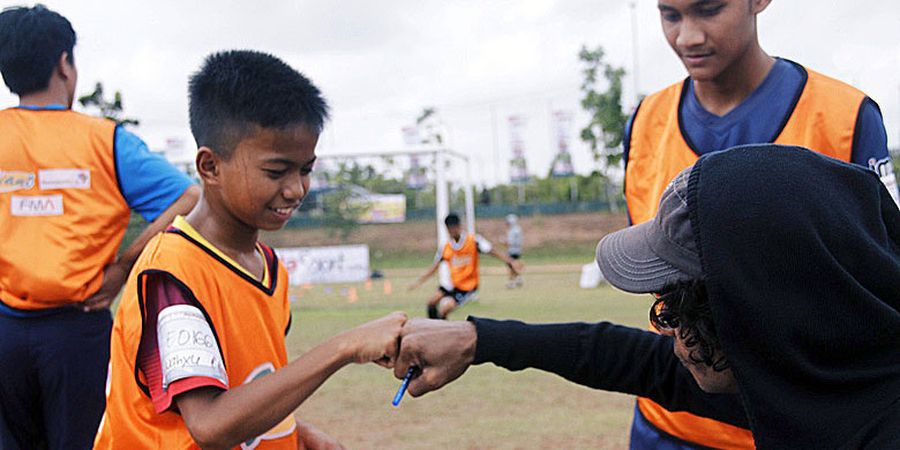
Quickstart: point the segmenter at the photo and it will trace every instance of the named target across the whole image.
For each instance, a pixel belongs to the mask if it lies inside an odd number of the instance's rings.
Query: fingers
[[[445,384],[442,380],[446,379],[441,370],[431,367],[422,370],[421,374],[410,381],[407,392],[414,397],[418,397],[427,393],[438,389]]]
[[[97,294],[88,299],[83,302],[83,311],[87,312],[91,312],[100,310],[108,308],[112,301],[112,297],[105,295],[101,294]]]
[[[389,369],[393,368],[395,363],[392,359],[386,356],[372,362],[384,368]]]
[[[401,337],[400,344],[400,348],[394,366],[394,376],[398,379],[403,379],[408,371],[409,367],[414,365],[421,367],[417,353],[414,347],[416,346],[414,337]]]
[[[424,367],[426,362],[422,360],[421,349],[421,328],[423,324],[427,324],[427,319],[419,318],[413,318],[405,323],[400,333],[399,347],[398,354],[394,367],[394,374],[397,379],[403,379],[405,376],[410,366]]]
[[[387,334],[382,354],[380,358],[373,360],[376,364],[386,368],[393,368],[400,350],[401,343],[400,338],[403,327],[408,318],[405,312],[400,311],[396,311],[378,320],[384,322],[387,329]]]

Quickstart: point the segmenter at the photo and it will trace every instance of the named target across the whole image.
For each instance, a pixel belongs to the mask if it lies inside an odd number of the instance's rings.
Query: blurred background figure
[[[518,217],[514,214],[509,214],[505,217],[508,229],[507,236],[508,255],[511,260],[520,260],[522,253],[522,246],[523,234],[521,226],[518,223]],[[509,266],[509,280],[506,286],[510,289],[521,287],[523,283],[522,275]]]

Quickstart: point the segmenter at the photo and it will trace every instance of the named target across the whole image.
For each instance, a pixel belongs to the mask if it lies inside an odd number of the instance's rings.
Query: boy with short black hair
[[[88,116],[72,110],[78,75],[73,53],[77,38],[71,23],[58,13],[41,6],[5,8],[0,15],[0,71],[8,88],[20,98],[18,106],[0,110],[0,449],[34,448],[77,449],[90,447],[103,413],[112,321],[109,306],[122,287],[133,264],[148,240],[167,226],[175,215],[189,212],[199,197],[199,188],[161,156],[152,153],[141,139],[112,120]],[[148,224],[138,236],[119,252],[132,212],[140,214]]]
[[[504,262],[512,272],[518,275],[522,268],[521,263],[496,251],[490,242],[480,235],[463,234],[460,218],[456,213],[450,213],[444,220],[450,239],[436,256],[435,261],[426,273],[409,286],[409,290],[415,289],[436,272],[442,262],[446,261],[449,265],[452,284],[452,290],[442,286],[427,300],[427,313],[429,318],[438,319],[446,319],[449,313],[475,298],[479,283],[479,253],[487,253]]]
[[[405,315],[397,312],[329,339],[288,364],[284,338],[291,324],[287,273],[272,250],[257,241],[259,230],[277,230],[287,222],[308,191],[318,137],[327,115],[327,106],[318,89],[309,80],[276,57],[255,51],[228,51],[211,55],[190,81],[190,120],[198,146],[197,171],[203,182],[203,196],[195,209],[149,243],[131,274],[113,329],[112,360],[107,412],[97,440],[96,448],[228,448],[240,445],[245,448],[316,448],[337,443],[310,425],[293,419],[292,412],[337,370],[350,363],[375,362],[388,367],[393,364]]]

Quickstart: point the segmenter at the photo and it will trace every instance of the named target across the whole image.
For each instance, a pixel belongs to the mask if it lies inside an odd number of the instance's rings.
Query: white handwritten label
[[[89,189],[91,185],[90,170],[86,169],[47,169],[38,171],[39,185],[40,189],[66,189],[70,188],[77,189]]]
[[[64,211],[62,195],[37,196],[11,196],[10,202],[11,216],[55,216],[62,215]]]
[[[5,192],[9,192],[19,190],[31,189],[34,185],[35,174],[29,172],[15,171],[0,171],[0,193]]]
[[[182,304],[167,307],[159,313],[157,325],[157,336],[163,375],[163,390],[167,389],[169,384],[180,379],[197,376],[213,378],[227,386],[228,382],[219,347],[211,328],[205,317],[197,307]]]

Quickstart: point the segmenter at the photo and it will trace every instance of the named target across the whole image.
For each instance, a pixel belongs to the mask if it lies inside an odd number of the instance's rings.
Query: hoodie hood
[[[691,224],[696,238],[719,339],[736,378],[758,448],[832,448],[893,445],[900,441],[900,211],[875,173],[796,147],[766,145],[741,147],[702,156],[691,171],[688,190]]]

